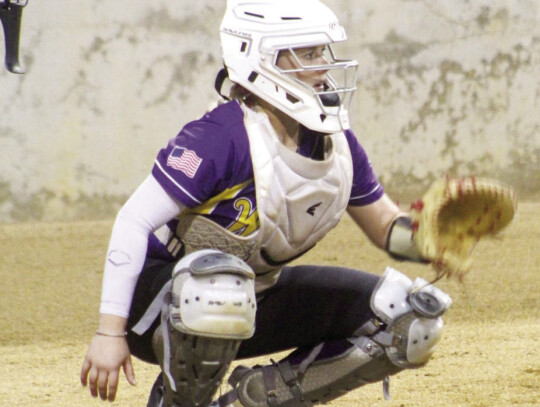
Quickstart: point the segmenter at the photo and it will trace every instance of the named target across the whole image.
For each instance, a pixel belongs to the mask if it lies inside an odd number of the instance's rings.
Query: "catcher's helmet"
[[[333,12],[318,0],[229,0],[221,26],[221,41],[223,60],[228,72],[230,80],[270,103],[311,130],[326,133],[333,133],[349,128],[348,108],[356,83],[357,60],[336,60],[330,44],[346,40],[346,33]],[[310,65],[302,64],[294,52],[295,49],[322,46],[328,51],[325,65]],[[324,88],[315,88],[297,78],[295,74],[303,71],[327,71]],[[284,70],[276,66],[280,51],[290,51],[296,61],[297,68]]]

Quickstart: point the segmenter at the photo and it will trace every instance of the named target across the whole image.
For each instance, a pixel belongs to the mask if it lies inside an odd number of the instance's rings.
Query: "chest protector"
[[[318,161],[300,155],[281,144],[266,115],[244,107],[246,128],[249,139],[255,182],[257,210],[261,228],[250,236],[244,237],[233,234],[207,219],[196,215],[181,216],[177,233],[182,239],[188,252],[210,247],[230,253],[246,261],[256,273],[256,290],[260,291],[270,286],[276,281],[282,266],[309,250],[333,228],[338,224],[348,204],[352,183],[352,161],[349,146],[343,133],[329,134],[329,148],[324,160]]]

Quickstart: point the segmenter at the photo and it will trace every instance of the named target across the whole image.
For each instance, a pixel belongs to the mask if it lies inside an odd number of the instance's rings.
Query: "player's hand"
[[[84,361],[82,366],[80,379],[83,386],[88,386],[91,394],[94,397],[100,396],[102,400],[114,401],[117,392],[120,366],[122,367],[127,380],[132,386],[136,385],[136,382],[129,349],[125,338],[121,337],[111,337],[95,335],[90,344]]]

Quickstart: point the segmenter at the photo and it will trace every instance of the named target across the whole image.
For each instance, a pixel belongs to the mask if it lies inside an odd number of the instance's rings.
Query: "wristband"
[[[410,217],[402,215],[394,219],[388,233],[386,248],[387,252],[396,260],[406,260],[418,262],[425,262],[425,261],[420,254],[413,239],[412,220]]]
[[[111,334],[98,331],[96,331],[96,335],[108,337],[118,337],[118,338],[127,336],[127,332],[124,332],[120,334]]]

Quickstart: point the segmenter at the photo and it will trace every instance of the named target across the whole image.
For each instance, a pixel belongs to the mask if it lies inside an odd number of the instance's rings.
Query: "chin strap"
[[[22,12],[23,9],[26,5],[28,0],[0,0],[0,20],[3,26],[5,45],[5,65],[7,70],[13,73],[22,74],[25,72],[19,61],[19,47]]]
[[[230,99],[227,91],[227,95],[223,94],[223,88],[226,82],[229,82],[228,71],[226,67],[223,67],[218,73],[215,80],[215,84],[214,85],[215,89],[220,96],[226,100]]]

